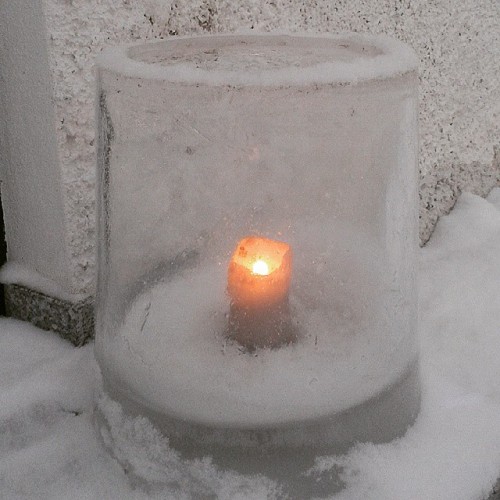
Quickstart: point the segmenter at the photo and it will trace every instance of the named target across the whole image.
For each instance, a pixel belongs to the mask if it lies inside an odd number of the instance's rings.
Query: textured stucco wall
[[[74,280],[81,291],[92,291],[94,271],[94,88],[92,68],[95,56],[105,46],[128,42],[195,33],[224,32],[240,29],[324,32],[354,31],[390,34],[412,45],[421,59],[421,101],[420,106],[421,156],[421,242],[426,241],[438,216],[451,208],[461,188],[483,194],[500,181],[500,152],[494,153],[500,142],[500,1],[489,0],[260,0],[43,0],[49,34],[50,64],[53,79],[58,144],[64,182],[68,228]]]

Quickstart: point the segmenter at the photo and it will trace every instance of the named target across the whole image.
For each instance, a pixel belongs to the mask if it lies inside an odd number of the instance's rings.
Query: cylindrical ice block
[[[107,50],[98,60],[98,110],[99,238],[96,352],[107,392],[130,413],[147,415],[185,456],[213,455],[218,463],[268,473],[273,459],[285,463],[320,454],[341,452],[357,441],[385,441],[401,434],[414,419],[419,407],[416,286],[417,218],[417,80],[415,55],[405,44],[383,37],[360,35],[325,36],[229,35],[171,39],[162,42]],[[264,250],[240,254],[249,261],[247,269],[227,280],[236,246],[247,238],[259,238],[289,247],[292,257],[285,277]],[[279,296],[276,306],[260,309],[234,303],[235,298]],[[271,334],[267,329],[277,323],[286,327]],[[247,328],[241,337],[235,321]],[[240,286],[231,292],[231,278]]]

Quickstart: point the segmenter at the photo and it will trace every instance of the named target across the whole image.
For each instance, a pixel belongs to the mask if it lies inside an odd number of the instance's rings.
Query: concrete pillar
[[[84,297],[74,293],[70,271],[66,232],[62,181],[56,141],[52,83],[49,69],[45,20],[41,1],[28,2],[0,0],[0,175],[7,244],[8,262],[0,274],[0,281],[8,284],[6,292],[7,310],[14,316],[31,321],[46,329],[73,330],[76,326],[57,316],[67,316]]]

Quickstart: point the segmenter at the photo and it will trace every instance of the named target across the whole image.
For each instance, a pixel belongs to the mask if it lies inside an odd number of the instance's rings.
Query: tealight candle
[[[227,290],[231,301],[228,335],[250,350],[260,347],[277,347],[295,341],[296,335],[290,321],[288,296],[291,279],[291,264],[292,254],[291,247],[286,243],[260,237],[247,237],[239,242],[233,254],[229,265]]]

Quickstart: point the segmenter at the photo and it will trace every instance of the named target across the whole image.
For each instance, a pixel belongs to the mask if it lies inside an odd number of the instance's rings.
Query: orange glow
[[[286,299],[291,279],[291,249],[288,244],[270,239],[258,237],[247,237],[239,242],[231,258],[228,271],[228,291],[232,304],[246,308],[260,308],[272,306]]]

